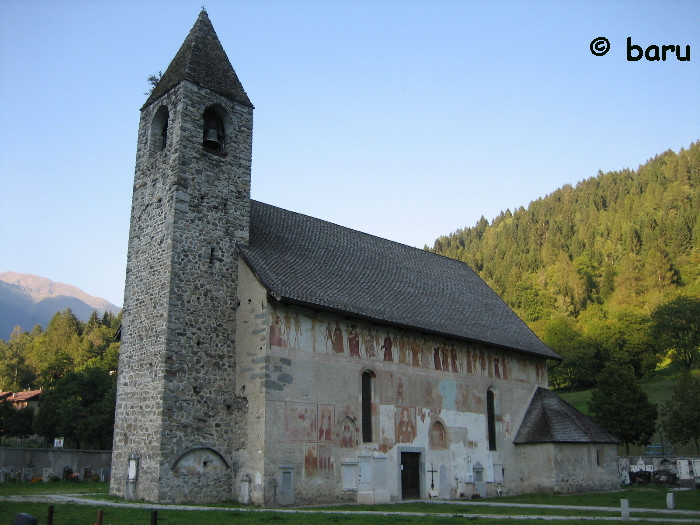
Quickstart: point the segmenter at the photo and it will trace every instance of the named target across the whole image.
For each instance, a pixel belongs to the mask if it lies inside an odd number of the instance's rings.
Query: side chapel
[[[206,12],[202,11],[187,38],[141,110],[128,253],[110,492],[131,499],[205,502],[234,499],[263,506],[348,501],[375,503],[421,498],[455,499],[519,492],[609,490],[618,486],[616,439],[548,390],[547,362],[562,359],[542,342],[490,288],[464,263],[250,199],[253,107],[225,53]]]

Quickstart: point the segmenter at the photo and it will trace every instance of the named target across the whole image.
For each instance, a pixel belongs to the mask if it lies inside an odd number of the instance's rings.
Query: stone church
[[[110,492],[133,500],[207,502],[233,499],[265,506],[347,501],[377,503],[422,498],[454,499],[538,491],[606,490],[618,487],[615,439],[548,390],[548,363],[561,361],[466,264],[250,199],[253,107],[204,10],[141,110],[130,229]]]

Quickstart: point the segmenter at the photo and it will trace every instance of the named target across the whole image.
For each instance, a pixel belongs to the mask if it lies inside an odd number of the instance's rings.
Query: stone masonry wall
[[[126,468],[130,454],[139,457],[139,470],[134,497],[155,501],[211,501],[231,498],[235,464],[234,453],[245,443],[245,428],[239,423],[248,406],[245,401],[238,398],[235,391],[235,337],[237,266],[236,242],[248,241],[249,201],[252,136],[252,110],[185,81],[143,110],[139,133],[125,295],[113,462],[112,493],[124,495],[126,488]],[[222,152],[205,149],[202,144],[204,110],[213,106],[226,127],[226,146]],[[222,461],[220,466],[208,472],[208,460],[194,473],[178,468],[178,460],[192,450],[205,450]],[[162,150],[160,130],[151,128],[161,107],[167,107],[169,116],[166,147]]]

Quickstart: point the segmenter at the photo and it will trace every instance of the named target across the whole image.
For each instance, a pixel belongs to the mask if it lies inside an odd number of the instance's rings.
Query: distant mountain
[[[79,319],[87,321],[95,309],[101,316],[106,310],[118,315],[120,308],[104,299],[91,296],[74,286],[55,282],[43,277],[27,274],[22,274],[8,271],[0,273],[0,339],[8,339],[15,326],[20,325],[24,331],[30,331],[35,325],[40,324],[45,330],[49,321],[56,312],[70,308]]]

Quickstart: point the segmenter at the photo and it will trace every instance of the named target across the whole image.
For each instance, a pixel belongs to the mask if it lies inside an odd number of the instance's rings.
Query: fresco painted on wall
[[[341,448],[350,449],[355,448],[356,438],[356,425],[354,421],[349,417],[345,417],[342,422],[341,437]]]
[[[455,342],[442,342],[437,339],[402,331],[387,329],[359,322],[342,320],[321,314],[313,314],[277,306],[273,311],[269,334],[271,348],[343,356],[349,358],[374,360],[431,370],[437,370],[453,374],[482,376],[505,381],[535,382],[542,385],[547,385],[547,374],[546,363],[530,358],[502,352],[480,345]]]
[[[335,409],[334,405],[319,405],[319,415],[318,438],[319,442],[333,443],[334,441],[333,437],[334,417],[334,413]]]
[[[437,449],[441,450],[447,448],[446,433],[444,425],[440,421],[436,421],[431,424],[429,435],[429,445],[430,449]]]
[[[287,402],[285,409],[285,433],[287,440],[294,441],[314,441],[318,438],[317,433],[317,404],[310,404]]]
[[[416,436],[416,411],[415,407],[396,407],[395,420],[395,427],[396,443],[412,443]]]
[[[306,443],[304,453],[304,476],[308,478],[316,476],[318,468],[318,443]]]

